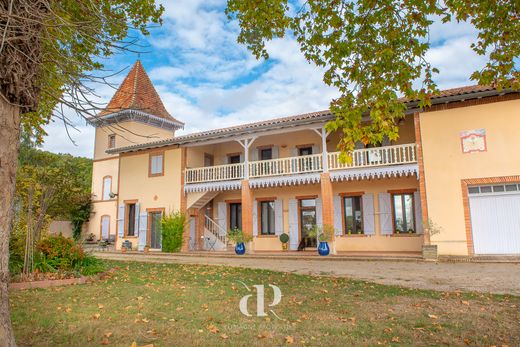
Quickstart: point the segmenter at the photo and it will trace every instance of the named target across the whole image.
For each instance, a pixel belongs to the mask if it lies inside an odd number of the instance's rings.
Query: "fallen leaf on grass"
[[[285,342],[288,344],[290,344],[294,343],[294,338],[291,336],[286,336],[285,338]]]
[[[258,336],[257,334],[257,338],[261,339],[270,338],[272,337],[271,333],[267,331],[262,331]]]
[[[102,304],[98,304],[98,308],[101,309],[105,308],[104,307],[104,305]]]
[[[464,301],[464,300],[460,302],[464,305],[470,306],[468,305],[470,305],[469,301]]]
[[[218,333],[219,331],[219,329],[215,326],[211,324],[206,328],[211,332],[214,333]]]
[[[391,341],[394,342],[398,343],[399,341],[400,343],[400,338],[397,336],[393,336],[395,337],[392,337]]]
[[[100,314],[98,313],[97,313],[93,315],[93,318],[97,320],[98,319],[100,318]]]
[[[428,314],[428,317],[432,319],[438,319],[438,317],[437,316],[432,314]]]
[[[114,334],[111,332],[107,332],[103,335],[107,338],[108,338],[112,336]]]
[[[219,336],[223,339],[227,339],[230,337],[224,333]]]

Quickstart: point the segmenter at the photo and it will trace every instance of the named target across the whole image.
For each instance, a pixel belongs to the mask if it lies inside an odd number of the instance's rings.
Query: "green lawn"
[[[429,291],[405,289],[337,278],[306,276],[265,271],[211,266],[110,262],[119,269],[110,277],[91,284],[42,290],[11,291],[12,318],[19,346],[72,346],[101,345],[130,346],[135,341],[138,346],[149,344],[156,346],[211,346],[226,345],[269,346],[286,344],[318,346],[383,345],[447,345],[520,346],[520,298],[474,294],[441,293]],[[279,319],[273,315],[261,318],[243,316],[239,310],[239,302],[242,296],[250,293],[239,280],[250,286],[257,284],[266,285],[266,305],[272,302],[273,292],[267,286],[273,284],[279,286],[283,294],[282,302],[273,308]],[[257,305],[254,292],[249,304],[249,311],[254,314]]]

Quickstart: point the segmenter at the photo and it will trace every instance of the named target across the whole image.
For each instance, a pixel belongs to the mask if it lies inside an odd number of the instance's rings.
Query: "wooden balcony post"
[[[328,134],[324,126],[321,130],[322,146],[322,164],[323,172],[329,172],[328,158],[327,147],[327,143],[326,141]]]

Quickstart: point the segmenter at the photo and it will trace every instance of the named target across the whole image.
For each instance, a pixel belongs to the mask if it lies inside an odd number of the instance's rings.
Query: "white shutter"
[[[244,157],[244,153],[241,153],[240,156],[240,161],[242,164],[245,160]]]
[[[153,155],[151,158],[151,174],[159,174],[163,172],[163,156],[162,154],[160,155]]]
[[[283,233],[283,201],[282,199],[278,199],[274,201],[275,217],[275,235],[279,235]]]
[[[363,224],[364,234],[369,235],[375,235],[375,231],[374,208],[373,194],[364,194],[362,197],[362,202]]]
[[[135,205],[135,213],[134,236],[138,236],[139,228],[139,219],[140,209],[140,205],[141,204],[137,203]]]
[[[423,234],[423,222],[421,204],[420,192],[416,191],[415,193],[414,191],[414,199],[415,217],[416,233],[419,234]]]
[[[379,193],[379,211],[380,221],[381,235],[392,235],[393,233],[392,213],[391,200],[391,194],[387,193]]]
[[[320,151],[320,146],[318,145],[313,145],[312,148],[312,152],[313,156],[314,154],[318,154],[322,151]]]
[[[253,224],[253,235],[254,237],[258,236],[258,203],[255,199],[255,201],[253,201],[252,222]]]
[[[298,221],[298,200],[294,199],[290,199],[288,202],[289,214],[289,235],[290,239],[289,242],[289,246],[291,250],[297,250],[299,242]]]
[[[250,161],[257,161],[258,159],[258,152],[259,152],[258,148],[252,148],[251,150]]]
[[[125,217],[125,204],[120,204],[119,207],[117,224],[118,232],[118,237],[124,237],[124,233]]]
[[[273,146],[272,149],[272,159],[278,159],[279,157],[279,147],[277,146]]]
[[[316,204],[316,224],[321,227],[323,226],[322,213],[322,201],[319,197],[315,200]]]
[[[147,213],[143,213],[138,215],[139,217],[139,230],[138,249],[139,251],[143,251],[147,243],[147,227],[148,217]]]
[[[221,233],[226,233],[227,229],[227,204],[224,202],[218,202],[217,206],[218,224],[222,230],[221,229]]]
[[[292,148],[291,148],[290,152],[290,156],[293,157],[299,156],[298,155],[298,148],[294,147]]]
[[[333,197],[334,215],[334,222],[335,236],[339,236],[343,235],[343,225],[342,213],[341,215],[342,210],[341,206],[342,200],[341,196],[337,195]]]
[[[102,216],[101,221],[101,235],[102,239],[107,240],[109,237],[110,219],[110,217],[108,216]]]

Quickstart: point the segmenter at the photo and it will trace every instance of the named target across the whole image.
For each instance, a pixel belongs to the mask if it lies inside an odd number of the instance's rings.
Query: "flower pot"
[[[318,248],[318,252],[320,256],[326,256],[330,254],[330,249],[328,243],[325,241],[320,241],[319,244]]]
[[[283,251],[287,251],[288,249],[288,243],[282,243],[282,249]]]
[[[235,252],[237,255],[241,255],[245,254],[246,248],[245,249],[245,244],[242,242],[238,243],[237,243],[235,247]]]

